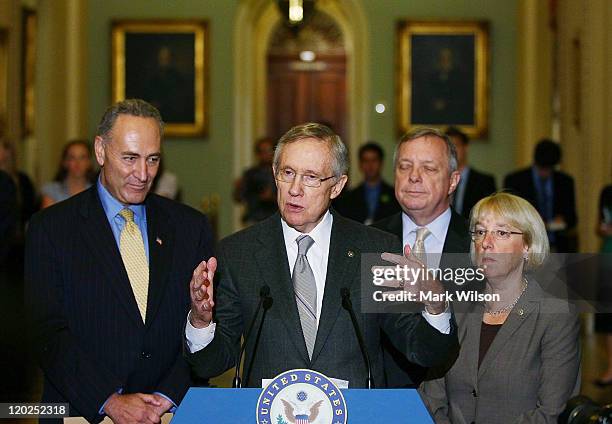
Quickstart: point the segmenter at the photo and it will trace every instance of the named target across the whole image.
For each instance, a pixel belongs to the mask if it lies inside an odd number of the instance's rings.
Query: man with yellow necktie
[[[423,127],[416,129],[402,137],[396,147],[394,156],[395,178],[395,195],[403,211],[376,223],[372,226],[397,235],[402,240],[404,246],[410,246],[412,253],[423,261],[427,258],[427,266],[431,268],[442,268],[451,267],[449,257],[439,255],[449,253],[453,254],[469,252],[471,239],[467,222],[450,207],[450,198],[460,181],[460,175],[457,171],[457,155],[455,147],[446,134],[436,129]],[[425,377],[426,369],[412,363],[385,339],[385,366],[388,384],[392,387],[417,386]]]
[[[185,317],[189,309],[189,283],[193,269],[212,254],[212,236],[206,217],[193,209],[149,192],[159,166],[163,125],[158,110],[143,100],[129,99],[111,106],[102,117],[94,143],[96,158],[101,168],[97,184],[88,190],[37,214],[30,223],[26,249],[26,299],[34,349],[44,374],[43,402],[69,402],[71,415],[84,416],[89,422],[100,422],[106,414],[115,422],[158,423],[162,415],[179,404],[191,383],[189,369],[183,357],[182,340]]]

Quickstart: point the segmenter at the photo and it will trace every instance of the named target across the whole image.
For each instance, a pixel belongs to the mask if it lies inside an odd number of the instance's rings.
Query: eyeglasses
[[[304,185],[309,187],[316,188],[320,187],[323,182],[335,177],[333,175],[329,177],[323,178],[310,174],[305,174],[299,173],[289,168],[278,170],[276,177],[278,180],[289,183],[291,183],[298,177],[296,176],[301,176],[301,181]]]
[[[522,235],[522,232],[518,232],[502,230],[489,230],[475,229],[477,230],[470,231],[471,237],[473,241],[481,241],[486,237],[487,233],[491,233],[496,240],[506,240],[510,239],[511,235]]]

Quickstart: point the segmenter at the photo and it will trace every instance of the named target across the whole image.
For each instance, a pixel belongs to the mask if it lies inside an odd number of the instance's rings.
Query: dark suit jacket
[[[368,209],[365,197],[365,182],[350,190],[339,197],[334,203],[334,208],[344,217],[363,223],[368,219]],[[373,221],[375,222],[394,214],[401,210],[400,206],[395,197],[394,187],[382,180],[381,188],[378,200],[378,205],[374,215]]]
[[[416,387],[426,378],[427,368],[413,362],[394,347],[383,333],[382,339],[387,383],[389,387]],[[469,252],[471,242],[468,225],[464,218],[453,210],[442,253],[448,254]],[[401,240],[403,239],[402,218],[402,213],[398,213],[372,225],[375,227],[395,235]],[[443,255],[440,262],[440,268],[450,268],[460,266],[469,266],[469,263],[463,262],[468,258],[454,255]]]
[[[471,241],[468,224],[465,219],[454,211],[451,211],[452,214],[443,249],[443,253],[464,253],[469,252]],[[374,227],[395,235],[401,240],[403,239],[402,216],[401,212],[373,224]]]
[[[189,368],[182,355],[184,326],[190,304],[189,283],[193,271],[199,262],[212,254],[211,234],[206,218],[195,210],[151,193],[145,200],[150,259],[150,277],[146,324],[142,321],[118,247],[98,196],[96,184],[89,189],[34,215],[27,234],[25,276],[26,302],[31,323],[34,348],[45,376],[43,398],[44,402],[69,402],[72,415],[82,415],[92,422],[100,421],[99,409],[110,395],[122,389],[124,393],[159,391],[179,404],[191,382]]]
[[[469,219],[469,215],[471,210],[476,203],[483,198],[492,194],[496,191],[496,186],[494,177],[488,174],[482,173],[471,167],[470,166],[466,186],[464,191],[464,195],[461,214],[464,218]]]
[[[341,305],[341,289],[345,287],[349,289],[372,365],[372,374],[377,387],[384,387],[383,361],[380,346],[380,330],[385,331],[396,346],[415,362],[427,366],[444,361],[448,354],[456,345],[456,330],[453,322],[451,334],[445,335],[436,330],[419,314],[360,314],[361,299],[360,262],[362,253],[369,252],[398,251],[399,243],[394,237],[344,218],[334,212],[325,290],[313,356],[309,359],[300,323],[283,236],[279,213],[264,221],[229,237],[220,242],[218,252],[219,266],[216,287],[216,327],[214,339],[208,347],[188,356],[196,374],[204,378],[217,375],[234,366],[242,334],[255,313],[260,287],[268,284],[273,302],[265,317],[257,349],[255,345],[256,337],[250,337],[246,347],[244,379],[246,386],[261,387],[262,378],[271,378],[286,370],[300,368],[313,369],[329,376],[348,380],[352,388],[365,386],[367,373],[349,314]]]
[[[573,252],[577,251],[577,240],[575,230],[577,219],[575,199],[574,181],[572,177],[560,171],[554,171],[553,176],[553,183],[554,187],[553,198],[553,216],[561,215],[564,219],[567,225],[567,229],[556,233],[557,240],[554,246],[560,252]],[[508,189],[513,193],[522,197],[530,202],[536,209],[538,208],[537,193],[533,180],[531,167],[507,175],[504,181],[504,187]]]
[[[8,252],[7,250],[11,244],[16,228],[18,219],[17,214],[17,194],[15,184],[9,175],[0,170],[0,266],[4,266],[4,261]]]
[[[473,304],[464,312],[456,312],[461,347],[456,362],[443,378],[425,382],[419,391],[437,423],[467,424],[473,422],[484,422],[494,424],[519,423],[556,423],[568,399],[579,392],[580,376],[579,321],[574,307],[545,293],[534,280],[530,280],[527,289],[493,340],[479,367],[479,354],[481,327],[484,308],[481,303]]]

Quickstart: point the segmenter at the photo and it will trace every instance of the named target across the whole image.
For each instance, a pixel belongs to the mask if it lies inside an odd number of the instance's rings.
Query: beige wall
[[[595,233],[597,222],[599,195],[603,186],[611,182],[612,162],[612,143],[608,142],[612,129],[612,30],[612,3],[608,0],[562,0],[558,1],[557,52],[554,51],[555,37],[549,25],[548,0],[521,0],[519,4],[519,33],[518,78],[516,164],[522,165],[530,164],[534,144],[542,137],[552,137],[560,141],[564,154],[560,168],[575,178],[580,250],[584,252],[595,252],[599,246],[599,240]],[[553,88],[553,61],[557,60],[559,107],[558,122],[554,123],[552,106]]]
[[[516,111],[517,115],[516,122],[517,128],[514,159],[516,165],[523,167],[531,164],[533,155],[533,149],[539,139],[546,137],[552,137],[552,101],[553,86],[552,82],[553,50],[553,33],[549,25],[548,0],[521,0],[519,4],[518,31],[521,35],[518,39],[517,52],[517,73],[516,88],[517,96]]]
[[[36,109],[35,134],[26,141],[26,148],[29,154],[27,164],[34,174],[35,180],[40,183],[50,180],[55,173],[63,145],[70,139],[86,137],[86,94],[84,81],[86,68],[84,59],[86,46],[82,41],[84,37],[83,28],[85,2],[81,0],[38,0],[36,9],[38,16],[37,56],[35,84],[36,88]]]
[[[39,23],[37,78],[37,123],[34,137],[17,143],[22,156],[21,165],[31,172],[38,183],[49,179],[54,172],[61,147],[68,138],[92,136],[99,116],[110,101],[110,22],[116,18],[204,18],[210,23],[210,132],[206,138],[167,140],[167,166],[179,175],[187,203],[198,208],[203,197],[219,194],[221,201],[221,236],[233,231],[231,181],[239,171],[240,152],[249,151],[251,139],[235,140],[236,99],[254,94],[238,92],[242,87],[235,85],[233,55],[239,6],[253,1],[223,0],[200,1],[176,0],[170,3],[164,0],[0,0],[0,27],[11,31],[9,58],[9,134],[20,139],[20,7],[25,3],[38,9]],[[433,7],[429,1],[371,0],[351,0],[359,3],[365,12],[368,64],[363,70],[366,90],[355,95],[364,111],[359,120],[367,137],[377,139],[391,151],[396,138],[394,102],[395,42],[395,25],[398,19],[438,18],[445,19],[488,19],[491,23],[491,129],[488,139],[474,143],[471,150],[472,160],[479,167],[496,175],[499,181],[509,171],[530,162],[533,145],[541,137],[553,135],[551,115],[552,34],[548,26],[547,0],[463,1],[445,0]],[[611,143],[607,140],[612,129],[611,111],[612,88],[610,84],[612,48],[612,3],[608,0],[559,0],[560,140],[566,153],[562,167],[576,177],[583,247],[587,250],[595,249],[598,243],[594,233],[597,197],[602,186],[610,180]],[[571,40],[580,38],[582,61],[576,64]],[[377,115],[372,108],[380,100],[388,106],[386,114]],[[573,123],[576,106],[580,104],[581,122],[579,129]],[[240,109],[239,113],[256,115],[257,111]],[[580,87],[581,98],[576,101],[576,87]],[[357,146],[361,140],[351,140]]]
[[[10,140],[14,142],[18,155],[18,165],[32,176],[35,182],[39,184],[49,180],[55,172],[62,146],[68,139],[86,136],[87,123],[85,101],[87,94],[85,88],[86,69],[84,59],[86,49],[83,34],[85,0],[0,0],[0,27],[9,31],[9,65],[7,134]],[[38,17],[36,73],[35,78],[35,121],[34,134],[26,138],[22,133],[22,114],[21,110],[23,102],[21,88],[22,83],[21,66],[23,45],[21,32],[22,6],[36,11]]]
[[[598,250],[599,240],[595,235],[599,194],[604,185],[611,183],[612,163],[612,144],[610,140],[612,132],[612,33],[612,2],[608,0],[562,0],[560,4],[559,27],[563,29],[560,34],[559,64],[560,68],[561,118],[561,140],[565,154],[563,169],[571,173],[576,179],[579,222],[579,232],[581,236],[581,250],[590,252]],[[579,54],[575,44],[576,39],[579,43]]]

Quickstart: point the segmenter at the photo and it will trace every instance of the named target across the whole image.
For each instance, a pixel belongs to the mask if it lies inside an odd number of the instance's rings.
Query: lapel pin
[[[518,311],[518,315],[521,316],[524,314],[524,311],[521,307]]]
[[[347,256],[351,258],[354,257],[355,254],[354,253],[352,250],[348,250],[347,252]]]
[[[160,245],[160,247],[163,243],[162,240],[158,237],[156,239],[156,243]]]

